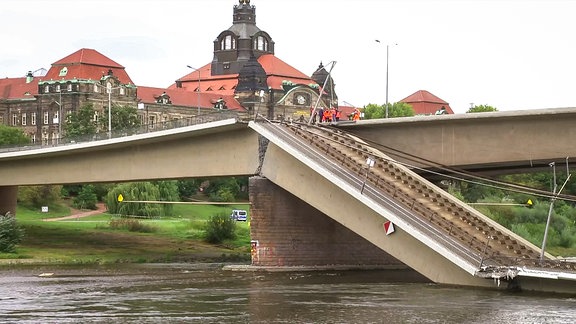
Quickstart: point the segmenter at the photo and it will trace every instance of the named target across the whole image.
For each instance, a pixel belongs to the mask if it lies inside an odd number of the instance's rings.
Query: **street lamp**
[[[194,70],[198,72],[198,82],[197,101],[197,114],[199,117],[200,113],[200,103],[201,85],[201,79],[200,70],[189,65],[187,65],[187,67]]]
[[[107,83],[105,87],[108,95],[108,138],[112,138],[111,131],[112,133],[111,117],[112,119],[111,112],[111,96],[112,90],[120,89],[121,87],[122,86],[112,87],[112,83],[108,82]],[[104,86],[98,83],[93,83],[98,86],[103,87],[104,87]]]
[[[386,99],[386,105],[385,110],[386,108],[385,117],[388,118],[389,116],[388,97],[388,89],[389,69],[389,44],[387,44],[386,47],[386,83],[385,87],[386,95],[385,101]],[[380,43],[380,41],[378,39],[374,40],[378,43]],[[392,45],[399,45],[396,43]]]
[[[55,103],[57,103],[59,107],[58,116],[58,141],[59,143],[62,136],[62,112],[62,89],[60,88],[58,88],[59,96],[59,101]]]

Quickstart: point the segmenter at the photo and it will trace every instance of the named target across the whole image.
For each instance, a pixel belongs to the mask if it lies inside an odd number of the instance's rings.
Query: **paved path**
[[[71,215],[69,216],[55,218],[51,218],[43,219],[43,221],[56,221],[65,220],[76,219],[93,215],[100,214],[101,214],[107,211],[106,207],[104,203],[97,203],[96,206],[97,206],[97,210],[90,210],[86,211],[74,209],[72,207],[71,211]]]

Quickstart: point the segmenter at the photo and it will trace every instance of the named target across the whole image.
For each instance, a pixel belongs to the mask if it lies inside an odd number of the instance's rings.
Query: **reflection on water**
[[[0,323],[266,323],[576,323],[576,299],[565,296],[509,293],[498,291],[455,288],[423,283],[402,283],[397,280],[403,273],[388,271],[343,271],[275,273],[222,271],[220,265],[122,265],[105,267],[21,269],[0,270]],[[38,277],[42,272],[53,272],[54,276]]]

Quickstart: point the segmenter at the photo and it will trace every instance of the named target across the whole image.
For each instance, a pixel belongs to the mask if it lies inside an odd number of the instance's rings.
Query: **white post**
[[[197,101],[197,114],[199,117],[200,113],[200,105],[201,85],[201,77],[200,70],[189,65],[187,65],[187,67],[196,71],[197,73],[198,71],[198,82]]]
[[[111,96],[112,88],[109,88],[108,91],[108,128],[108,136],[109,138],[113,137],[111,135]]]

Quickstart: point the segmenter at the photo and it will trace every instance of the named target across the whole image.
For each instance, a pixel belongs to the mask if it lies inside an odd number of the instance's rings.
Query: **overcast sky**
[[[452,0],[348,0],[252,0],[251,4],[256,6],[257,26],[270,34],[275,43],[275,55],[307,75],[311,75],[321,63],[336,62],[332,71],[339,99],[359,107],[371,103],[384,104],[386,97],[386,45],[389,44],[388,83],[389,102],[396,102],[419,90],[427,90],[449,103],[456,113],[463,113],[473,104],[487,104],[502,110],[514,110],[559,107],[576,107],[576,18],[576,1],[566,0]],[[177,79],[191,72],[187,65],[198,67],[211,62],[213,55],[213,40],[232,25],[232,11],[238,0],[2,0],[0,11],[0,77],[23,77],[27,71],[50,67],[52,63],[82,48],[93,48],[123,66],[137,86],[167,87]]]

